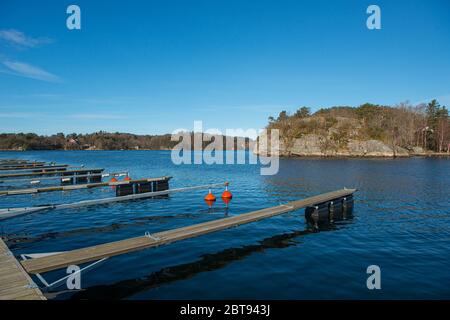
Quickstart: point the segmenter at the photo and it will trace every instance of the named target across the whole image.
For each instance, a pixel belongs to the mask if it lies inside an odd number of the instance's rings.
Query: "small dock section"
[[[17,195],[32,194],[48,192],[61,191],[67,191],[83,189],[88,189],[100,187],[113,186],[117,186],[117,187],[125,185],[140,184],[159,181],[166,181],[172,177],[161,177],[159,178],[151,178],[131,180],[112,182],[103,182],[83,184],[68,185],[56,186],[52,186],[37,188],[14,189],[10,190],[1,190],[0,195]]]
[[[4,242],[0,238],[0,300],[46,300],[45,296],[42,293],[12,254]]]
[[[6,161],[0,161],[0,168],[10,168],[15,167],[19,168],[30,167],[34,168],[37,167],[41,167],[47,164],[44,162],[28,162],[24,160],[25,161],[20,162]]]
[[[67,164],[61,164],[55,165],[57,164],[53,165],[49,165],[29,166],[6,166],[0,167],[1,172],[2,171],[34,171],[55,170],[64,170],[64,169],[69,167],[69,165]]]
[[[95,168],[93,169],[88,169],[66,170],[59,170],[55,171],[51,170],[47,170],[46,172],[22,172],[18,173],[0,174],[0,178],[7,178],[28,177],[36,176],[55,175],[71,175],[84,174],[82,175],[89,174],[99,174],[105,170],[102,168]]]

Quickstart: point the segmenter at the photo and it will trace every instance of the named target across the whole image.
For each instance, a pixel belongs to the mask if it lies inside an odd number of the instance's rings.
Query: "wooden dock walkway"
[[[5,243],[0,238],[0,300],[46,300],[45,296],[42,293],[37,287],[18,261],[15,258],[9,250]]]
[[[0,165],[13,163],[14,164],[27,163],[34,162],[36,161],[32,161],[20,159],[0,159]]]
[[[84,169],[68,170],[53,171],[43,172],[22,172],[18,173],[0,174],[0,178],[7,178],[22,177],[35,176],[56,175],[65,175],[81,173],[83,174],[92,173],[94,172],[97,173],[103,172],[105,170],[102,168],[82,168]]]
[[[37,167],[46,165],[46,163],[44,162],[29,162],[25,161],[19,162],[14,162],[2,161],[4,162],[0,162],[0,167],[17,167],[32,166]]]
[[[61,182],[68,181],[71,179],[88,178],[93,178],[98,177],[102,178],[107,177],[115,177],[124,176],[128,175],[128,171],[122,171],[118,172],[102,173],[82,174],[57,176],[36,177],[34,178],[16,178],[6,179],[0,180],[0,183],[6,184],[8,183],[12,183],[14,184],[20,182],[24,182],[32,184],[35,183],[40,183],[41,181],[54,180],[61,180]]]
[[[61,170],[69,167],[69,165],[67,164],[54,164],[56,165],[52,165],[32,166],[6,166],[0,167],[0,171],[19,171],[21,172],[35,170],[52,170],[61,169]]]
[[[39,193],[59,191],[69,191],[83,189],[87,189],[99,187],[114,186],[118,186],[136,183],[143,183],[147,182],[160,181],[170,179],[170,177],[159,177],[157,178],[150,178],[130,180],[126,181],[108,182],[102,182],[81,184],[54,186],[35,188],[14,189],[8,190],[0,190],[0,195],[9,195],[7,196],[15,195],[34,194]]]
[[[346,197],[356,192],[356,189],[342,189],[336,191],[323,194],[269,208],[247,213],[180,228],[157,233],[94,246],[27,260],[21,262],[25,270],[29,273],[33,274],[46,272],[62,268],[69,266],[102,259],[135,251],[167,244],[177,241],[202,235],[233,227],[271,217],[310,206],[313,206]]]

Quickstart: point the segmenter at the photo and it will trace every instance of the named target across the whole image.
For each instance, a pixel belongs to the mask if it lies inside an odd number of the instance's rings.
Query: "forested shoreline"
[[[66,135],[62,133],[46,136],[33,133],[4,133],[0,134],[0,150],[12,150],[16,151],[37,150],[170,150],[177,145],[180,141],[171,141],[172,134],[156,135],[141,135],[126,133],[111,133],[102,131],[86,134],[78,134],[74,133]],[[251,141],[248,138],[243,141],[239,141],[235,140],[233,148],[239,150],[250,148]],[[193,140],[194,135],[191,131],[191,145],[194,146]],[[226,137],[222,135],[224,147],[228,147],[225,142]],[[210,142],[204,141],[202,146],[206,146]]]
[[[278,129],[280,133],[281,147],[281,155],[325,156],[356,155],[405,156],[409,154],[442,154],[450,151],[450,122],[447,108],[440,105],[438,101],[433,100],[428,103],[414,106],[407,103],[391,106],[367,103],[357,107],[341,106],[320,109],[312,114],[309,107],[300,107],[293,115],[282,110],[276,118],[270,116],[267,130]],[[141,135],[126,133],[100,131],[88,134],[67,134],[59,133],[47,136],[30,133],[0,133],[0,150],[170,150],[179,143],[171,140],[171,134],[157,135]],[[245,143],[236,143],[233,149],[252,149],[252,141],[246,138]],[[203,146],[210,143],[205,141]],[[191,132],[191,139],[195,135]]]
[[[305,156],[404,156],[418,154],[439,154],[448,153],[450,148],[450,125],[448,111],[445,106],[441,106],[437,100],[433,100],[426,104],[412,105],[407,103],[391,106],[366,103],[357,107],[341,106],[320,109],[312,114],[309,107],[300,107],[293,115],[285,111],[281,111],[277,117],[269,117],[268,129],[278,129],[280,136],[280,154],[286,156],[294,155]],[[263,150],[268,146],[263,146]]]

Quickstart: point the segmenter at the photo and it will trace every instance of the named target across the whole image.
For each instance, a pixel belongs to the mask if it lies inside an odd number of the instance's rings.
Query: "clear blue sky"
[[[278,114],[283,108],[291,112],[304,105],[316,109],[336,105],[358,105],[365,102],[393,104],[408,100],[413,103],[438,98],[442,104],[450,106],[450,0],[396,0],[284,1],[244,0],[174,1],[170,0],[136,1],[40,1],[0,0],[0,132],[36,132],[41,134],[87,132],[102,130],[152,134],[169,133],[178,128],[192,129],[194,120],[203,120],[205,128],[260,128],[266,125],[268,116]],[[382,30],[371,31],[366,28],[366,8],[371,4],[380,5],[382,15]],[[66,29],[66,7],[75,3],[81,7],[81,30]]]

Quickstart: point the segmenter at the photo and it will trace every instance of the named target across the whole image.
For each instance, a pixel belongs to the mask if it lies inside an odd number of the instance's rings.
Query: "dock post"
[[[329,218],[330,222],[333,222],[334,214],[334,202],[332,201],[330,201],[329,206]]]
[[[315,205],[317,206],[314,206],[314,210],[312,214],[311,213],[311,217],[314,223],[314,228],[317,229],[318,229],[318,222],[320,217],[319,214],[319,206]]]
[[[320,218],[319,217],[319,210],[318,212],[319,207],[318,206],[314,206],[314,210],[311,216],[312,217],[316,219]]]
[[[342,199],[342,213],[343,219],[346,219],[347,215],[347,198],[345,197],[343,198]]]

